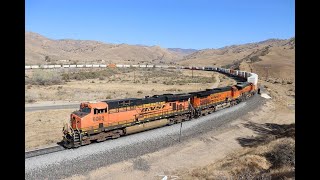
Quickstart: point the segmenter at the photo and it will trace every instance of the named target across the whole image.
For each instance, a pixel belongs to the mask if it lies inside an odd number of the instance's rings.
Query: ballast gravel
[[[87,174],[89,171],[118,162],[132,158],[138,157],[144,154],[154,152],[160,149],[174,145],[179,143],[179,137],[181,124],[176,124],[171,126],[167,126],[139,133],[121,137],[120,138],[99,143],[96,143],[74,149],[66,150],[25,159],[25,179],[59,179],[68,177],[77,174]],[[180,140],[183,141],[187,139],[209,131],[213,131],[222,126],[227,124],[264,104],[267,100],[256,94],[255,96],[246,101],[235,106],[218,111],[209,115],[188,121],[182,123],[181,135]]]

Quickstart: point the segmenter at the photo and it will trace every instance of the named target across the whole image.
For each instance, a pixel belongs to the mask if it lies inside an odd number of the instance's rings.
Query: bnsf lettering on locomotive
[[[144,108],[142,108],[141,112],[145,112],[155,110],[159,110],[164,108],[165,106],[165,104],[162,104],[164,105],[150,107]]]

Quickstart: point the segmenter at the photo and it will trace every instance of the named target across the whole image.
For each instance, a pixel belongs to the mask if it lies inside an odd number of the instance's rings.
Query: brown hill
[[[63,39],[64,40],[53,40],[32,32],[26,32],[25,37],[26,42],[25,55],[25,60],[26,64],[57,64],[66,63],[106,63],[135,64],[146,63],[155,64],[166,63],[164,64],[177,63],[186,66],[214,66],[229,67],[258,73],[260,77],[267,78],[294,80],[295,64],[295,37],[287,40],[271,39],[255,43],[228,46],[217,49],[205,49],[197,51],[193,49],[163,48],[156,46],[131,45],[125,44],[108,44],[96,41]]]
[[[287,40],[272,39],[256,43],[252,43],[240,45],[236,45],[224,47],[219,49],[204,49],[184,57],[183,60],[179,61],[179,64],[189,66],[195,65],[196,66],[209,66],[232,67],[238,69],[255,72],[259,74],[262,77],[287,79],[294,80],[295,66],[295,37]]]
[[[181,54],[156,46],[143,46],[139,45],[117,44],[108,44],[96,41],[63,39],[64,40],[53,40],[32,32],[25,32],[25,64],[50,64],[67,62],[68,63],[123,63],[128,64],[151,63],[157,64],[162,63],[172,63],[182,58]]]
[[[189,55],[198,51],[197,49],[189,49],[175,48],[168,48],[169,51],[175,52],[181,54],[183,56]]]

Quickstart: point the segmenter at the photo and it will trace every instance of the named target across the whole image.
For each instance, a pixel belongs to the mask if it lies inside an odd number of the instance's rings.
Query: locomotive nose
[[[71,120],[70,118],[72,128],[75,129],[77,129],[81,127],[81,118],[78,116],[74,114],[71,114]]]

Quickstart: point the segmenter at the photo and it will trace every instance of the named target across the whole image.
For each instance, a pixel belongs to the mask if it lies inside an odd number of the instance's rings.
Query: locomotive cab
[[[98,102],[100,103],[82,103],[80,104],[80,108],[79,110],[72,113],[70,123],[72,128],[75,129],[82,130],[86,130],[92,128],[96,126],[101,126],[101,122],[102,123],[107,120],[107,116],[108,108],[107,104],[102,102]]]
[[[64,146],[69,148],[78,146],[79,144],[75,145],[75,143],[81,143],[82,139],[82,135],[83,137],[87,132],[88,131],[93,131],[93,133],[95,129],[103,127],[103,122],[107,121],[108,119],[107,113],[108,111],[108,105],[105,103],[101,102],[97,103],[92,103],[86,102],[80,104],[80,109],[78,110],[73,112],[70,116],[70,127],[66,124],[63,129],[64,137]]]
[[[77,129],[77,130],[81,129],[81,122],[87,115],[91,114],[91,107],[88,106],[89,103],[81,103],[80,105],[80,109],[78,111],[74,111],[70,116],[70,122],[72,129]]]

